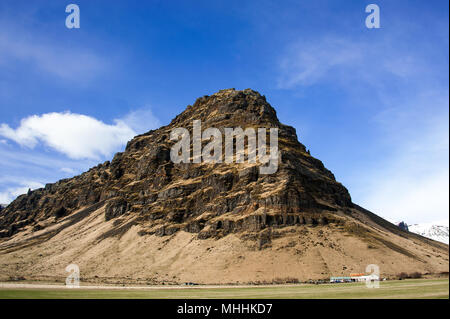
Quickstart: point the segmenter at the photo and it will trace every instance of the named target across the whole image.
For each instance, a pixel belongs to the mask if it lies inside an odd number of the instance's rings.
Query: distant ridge
[[[409,225],[409,231],[434,240],[448,244],[449,244],[449,226],[432,224],[428,223],[423,223],[425,224],[417,224]]]

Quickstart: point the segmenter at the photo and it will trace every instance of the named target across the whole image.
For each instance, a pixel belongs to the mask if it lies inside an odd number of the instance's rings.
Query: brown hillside
[[[378,264],[383,276],[393,276],[402,271],[428,273],[448,272],[448,246],[405,231],[353,203],[346,188],[335,180],[334,175],[297,140],[295,129],[279,123],[275,111],[259,93],[248,89],[241,91],[228,89],[198,99],[167,126],[136,137],[129,142],[124,152],[116,154],[111,162],[105,162],[74,178],[66,179],[20,196],[0,212],[0,280],[21,277],[29,279],[49,280],[66,278],[65,267],[72,262],[79,265],[83,280],[110,282],[140,282],[144,283],[181,282],[217,283],[271,281],[276,278],[294,277],[303,280],[323,278],[364,271],[367,264]],[[192,130],[192,120],[202,120],[202,131],[208,127],[279,128],[279,171],[269,175],[260,174],[257,163],[175,164],[170,159],[170,150],[174,142],[169,139],[172,128],[183,127]]]

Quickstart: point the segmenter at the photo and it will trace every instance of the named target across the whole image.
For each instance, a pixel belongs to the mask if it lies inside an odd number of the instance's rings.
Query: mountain
[[[397,224],[400,229],[407,231],[409,231],[408,226],[405,222],[401,221],[403,222],[398,223],[394,223]]]
[[[335,179],[334,175],[299,142],[294,128],[280,123],[275,110],[262,95],[250,89],[242,90],[227,89],[198,99],[172,120],[170,124],[135,137],[128,143],[124,152],[117,153],[112,160],[101,164],[80,175],[54,183],[20,196],[0,213],[0,279],[21,276],[35,280],[65,280],[65,266],[72,263],[78,264],[84,281],[116,282],[169,283],[193,282],[202,283],[273,282],[276,278],[319,279],[365,271],[367,264],[378,264],[383,276],[393,277],[402,272],[440,273],[448,270],[448,246],[406,231],[353,203],[347,189]],[[181,129],[187,137],[196,135],[195,122],[200,121],[204,134],[218,128],[217,139],[230,128],[254,129],[263,128],[278,129],[278,156],[274,171],[267,175],[266,168],[274,168],[274,162],[268,166],[258,162],[235,163],[241,153],[232,155],[231,162],[214,163],[198,162],[192,154],[198,147],[203,148],[205,157],[213,155],[208,148],[212,139],[205,139],[199,144],[187,144],[187,163],[176,163],[171,159],[180,152],[171,152],[180,143],[170,137]],[[224,155],[231,144],[234,150],[240,143],[236,137],[218,147]]]
[[[449,244],[449,226],[431,224],[429,223],[425,223],[423,224],[417,224],[409,225],[409,231],[431,239],[448,244]]]

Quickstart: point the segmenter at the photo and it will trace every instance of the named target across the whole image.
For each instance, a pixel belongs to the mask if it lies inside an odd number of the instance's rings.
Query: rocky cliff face
[[[116,154],[111,162],[105,162],[79,176],[57,182],[19,197],[9,205],[0,218],[0,236],[7,237],[19,232],[23,227],[31,225],[40,229],[39,222],[51,218],[57,220],[81,208],[105,203],[105,221],[126,214],[137,215],[149,234],[169,235],[180,230],[198,233],[200,238],[225,235],[229,233],[250,229],[257,231],[270,226],[305,224],[325,224],[334,220],[332,213],[352,206],[349,193],[324,166],[320,161],[311,156],[297,139],[295,129],[279,123],[275,111],[259,93],[251,90],[238,91],[231,89],[200,98],[172,121],[169,125],[136,137],[129,142],[124,152]],[[190,164],[174,164],[170,159],[170,149],[174,142],[169,139],[171,130],[177,127],[183,127],[192,130],[193,120],[201,120],[202,128],[253,127],[278,128],[279,134],[280,166],[276,174],[260,175],[257,164]]]
[[[277,277],[293,276],[302,279],[321,278],[363,271],[368,264],[377,263],[385,275],[393,276],[401,271],[431,273],[448,271],[448,246],[405,231],[353,203],[347,190],[319,160],[313,157],[298,140],[295,129],[279,122],[276,113],[263,96],[249,89],[241,91],[228,89],[198,99],[168,125],[136,137],[128,143],[124,152],[78,176],[58,181],[19,197],[0,212],[0,280],[19,275],[32,279],[49,280],[65,278],[65,266],[76,262],[82,270],[83,280],[156,283],[189,281],[211,283],[270,281]],[[203,130],[210,128],[278,128],[279,165],[276,173],[263,175],[259,169],[260,163],[175,163],[171,161],[170,151],[175,142],[170,139],[172,129],[182,127],[188,129],[192,135],[194,120],[201,120]]]

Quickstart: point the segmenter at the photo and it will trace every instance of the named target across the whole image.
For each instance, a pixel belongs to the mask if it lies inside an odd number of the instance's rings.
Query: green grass
[[[85,289],[81,288],[75,289],[28,289],[0,288],[0,298],[4,299],[11,298],[19,299],[28,298],[44,299],[59,298],[99,298],[145,298],[149,299],[162,298],[174,298],[181,299],[198,298],[202,299],[213,298],[222,298],[226,299],[241,298],[249,299],[254,298],[303,298],[307,299],[316,298],[403,298],[407,299],[414,298],[449,298],[449,279],[419,279],[415,280],[391,281],[380,282],[380,287],[369,289],[364,284],[358,283],[313,285],[306,284],[290,286],[231,288],[184,288],[156,289],[133,289],[127,290],[119,289]]]

